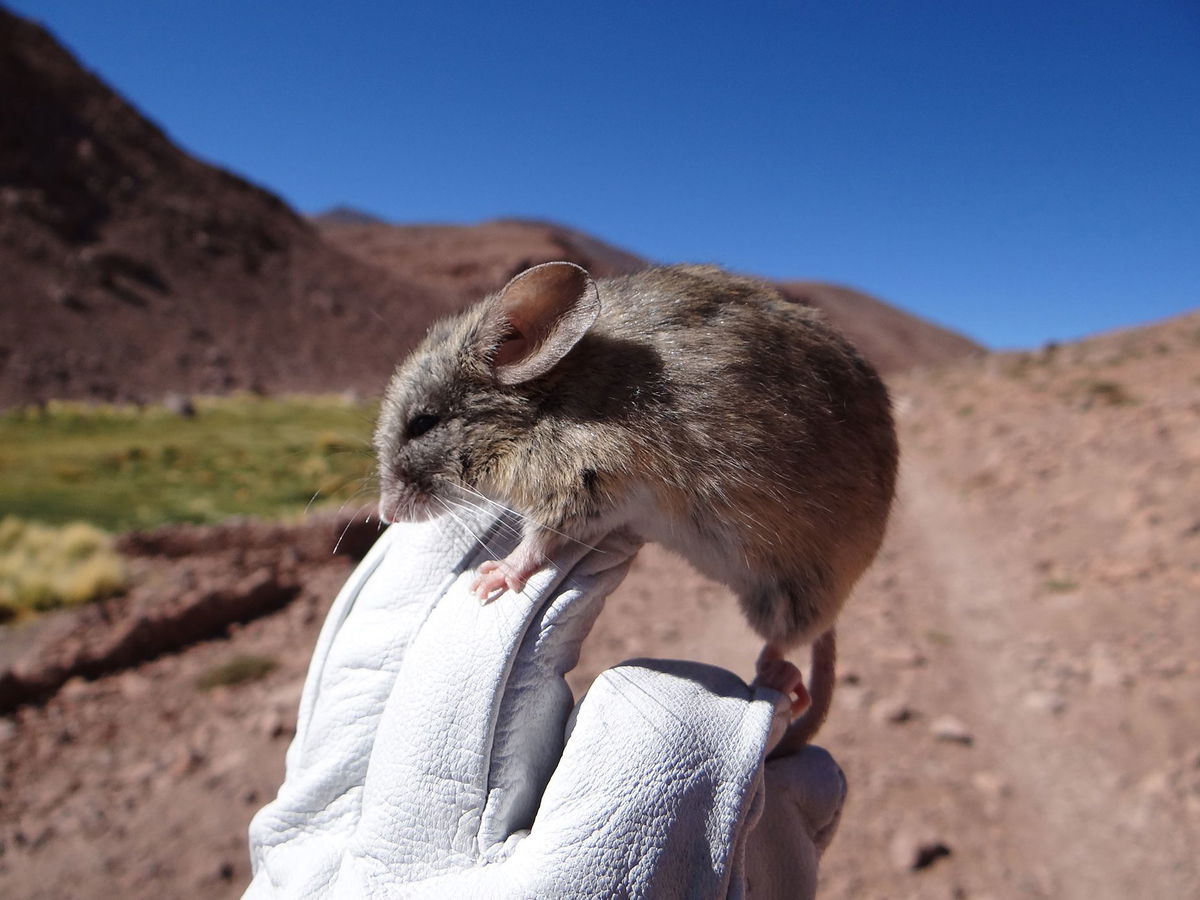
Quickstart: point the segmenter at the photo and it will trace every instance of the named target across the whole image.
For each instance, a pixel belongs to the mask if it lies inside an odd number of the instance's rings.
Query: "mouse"
[[[470,308],[436,323],[392,375],[383,396],[375,433],[382,522],[422,520],[490,500],[516,512],[522,521],[520,542],[506,558],[480,564],[472,589],[484,602],[517,591],[569,541],[590,544],[619,527],[667,548],[733,591],[750,627],[764,640],[754,679],[791,697],[795,718],[772,753],[799,751],[818,732],[832,701],[836,664],[836,619],[847,597],[881,546],[894,495],[899,451],[888,392],[879,374],[819,310],[784,298],[770,283],[711,265],[665,265],[599,280],[569,261],[533,265]],[[809,687],[786,653],[811,646]]]

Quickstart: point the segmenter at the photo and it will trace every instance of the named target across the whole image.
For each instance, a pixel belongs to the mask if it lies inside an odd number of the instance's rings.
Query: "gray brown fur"
[[[384,502],[403,517],[439,512],[414,498],[427,493],[450,495],[461,482],[527,515],[530,529],[544,529],[548,549],[557,531],[585,541],[619,523],[680,552],[698,568],[732,586],[750,623],[767,640],[784,647],[810,643],[832,625],[848,592],[877,552],[893,499],[898,453],[888,394],[878,375],[818,311],[786,301],[769,285],[712,267],[674,266],[598,281],[600,311],[592,326],[547,373],[520,384],[500,385],[490,363],[506,327],[496,312],[497,296],[434,326],[421,346],[397,370],[386,392],[376,435]],[[414,440],[405,439],[407,425],[419,414],[438,415],[440,424]]]

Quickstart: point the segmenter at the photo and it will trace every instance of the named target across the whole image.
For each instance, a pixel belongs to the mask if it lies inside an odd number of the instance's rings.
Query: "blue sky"
[[[240,173],[310,213],[344,202],[396,221],[471,222],[508,215],[569,223],[657,261],[705,260],[772,277],[824,279],[852,285],[997,347],[1029,347],[1167,316],[1200,306],[1200,8],[1193,0],[993,2],[910,2],[550,3],[255,2],[251,0],[9,0],[10,7],[47,25],[92,68],[193,153]]]

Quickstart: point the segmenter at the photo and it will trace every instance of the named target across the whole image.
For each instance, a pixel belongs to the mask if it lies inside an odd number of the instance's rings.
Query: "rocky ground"
[[[833,715],[820,737],[848,773],[852,792],[839,835],[823,863],[824,898],[1100,898],[1200,896],[1200,454],[1200,319],[1199,315],[1035,353],[997,355],[892,377],[904,452],[901,493],[886,546],[842,617],[840,682]],[[326,608],[352,562],[320,550],[337,540],[326,521],[310,532],[197,533],[181,544],[148,538],[133,544],[143,575],[132,606],[114,606],[92,628],[126,629],[129,611],[153,618],[152,597],[201,591],[215,570],[295,585],[295,597],[273,612],[190,639],[195,642],[93,678],[70,677],[47,701],[19,706],[0,720],[0,896],[39,898],[237,896],[247,881],[246,824],[279,784],[305,665]],[[727,595],[651,546],[602,614],[574,677],[577,689],[608,664],[637,655],[700,658],[748,675],[757,646]],[[197,682],[237,655],[267,657],[277,665],[259,680],[204,689]],[[47,624],[38,642],[61,647],[74,626]],[[10,665],[22,635],[8,634],[0,664]]]

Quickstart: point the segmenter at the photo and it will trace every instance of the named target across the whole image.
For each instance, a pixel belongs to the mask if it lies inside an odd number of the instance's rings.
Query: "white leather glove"
[[[304,688],[297,727],[279,796],[256,815],[249,830],[254,877],[245,897],[498,897],[812,897],[818,856],[833,833],[846,789],[841,770],[825,752],[815,747],[763,767],[764,748],[790,701],[768,687],[752,689],[730,672],[694,662],[640,660],[603,672],[576,709],[562,674],[570,670],[606,596],[623,578],[638,544],[612,534],[595,550],[575,546],[530,579],[522,595],[507,593],[485,606],[467,591],[479,561],[503,557],[515,542],[510,522],[481,517],[470,523],[482,544],[452,520],[390,526],[338,595],[320,635]]]

